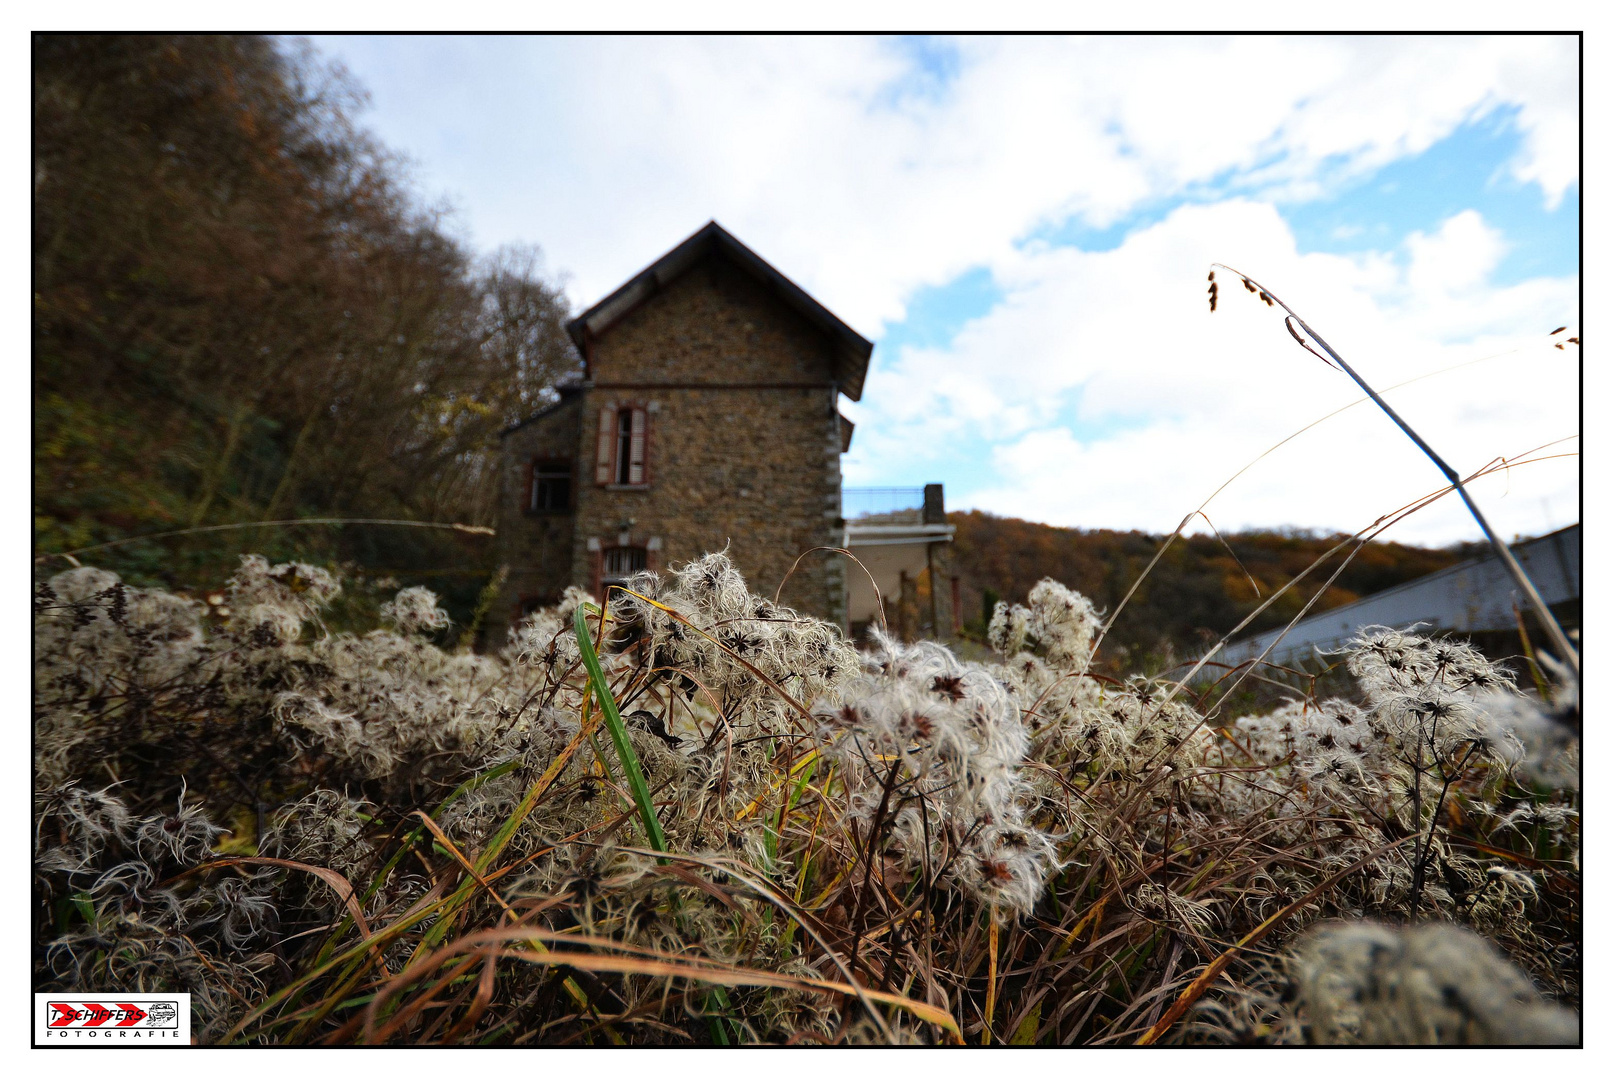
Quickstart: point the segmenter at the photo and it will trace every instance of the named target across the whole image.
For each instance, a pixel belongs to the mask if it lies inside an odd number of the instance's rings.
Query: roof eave
[[[616,321],[660,291],[709,253],[719,252],[768,286],[779,298],[827,335],[836,348],[836,380],[842,393],[855,401],[860,399],[873,345],[765,260],[713,220],[599,302],[568,322],[565,328],[580,351],[587,357],[586,339],[604,334]]]
[[[502,439],[518,430],[547,417],[561,408],[583,391],[583,386],[574,383],[555,388],[561,396],[558,400],[546,406],[530,416],[503,429],[497,434]]]

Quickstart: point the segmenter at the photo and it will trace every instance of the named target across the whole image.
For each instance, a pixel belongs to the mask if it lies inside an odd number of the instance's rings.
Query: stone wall
[[[749,274],[720,258],[707,258],[610,328],[588,352],[591,388],[582,421],[590,465],[602,407],[644,404],[649,418],[647,489],[591,488],[579,506],[573,576],[585,581],[593,571],[590,537],[609,547],[629,518],[634,543],[660,539],[659,564],[664,568],[725,547],[755,592],[772,595],[802,552],[839,543],[839,432],[832,346],[825,336]],[[822,617],[842,621],[844,568],[840,557],[818,552],[805,558],[782,592],[780,601]]]
[[[832,390],[826,389],[719,389],[591,390],[583,415],[583,445],[593,447],[602,408],[633,403],[646,405],[649,418],[648,487],[586,487],[579,502],[571,575],[575,581],[589,581],[595,571],[590,538],[605,548],[616,544],[625,530],[634,545],[653,545],[652,566],[661,569],[725,549],[754,591],[772,596],[801,554],[819,546],[839,547],[839,445]],[[820,551],[804,558],[779,597],[782,603],[839,623],[844,617],[842,557]]]
[[[508,626],[519,617],[523,603],[550,604],[567,584],[572,583],[571,568],[576,513],[528,512],[531,463],[537,458],[569,458],[573,461],[572,501],[574,508],[593,477],[578,456],[584,394],[574,391],[546,413],[505,436],[501,461],[500,508],[497,544],[508,575],[502,593],[485,616],[485,640],[496,645],[504,641]]]
[[[831,343],[822,333],[755,278],[722,258],[709,257],[685,272],[636,309],[626,314],[592,345],[588,358],[588,376],[596,386],[642,382],[769,383],[813,383],[829,386],[835,370]]]

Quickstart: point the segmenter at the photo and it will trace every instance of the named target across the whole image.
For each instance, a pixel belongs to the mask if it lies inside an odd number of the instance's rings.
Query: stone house
[[[509,626],[532,608],[553,603],[567,585],[581,585],[594,594],[640,568],[663,569],[713,551],[726,551],[757,594],[780,590],[781,603],[848,627],[847,560],[826,549],[845,546],[849,534],[841,513],[841,455],[849,446],[853,426],[838,411],[840,394],[856,401],[861,395],[873,345],[713,221],[566,325],[584,361],[580,379],[560,388],[560,400],[503,433],[499,546],[508,574],[503,598],[487,613],[490,640],[502,641]]]

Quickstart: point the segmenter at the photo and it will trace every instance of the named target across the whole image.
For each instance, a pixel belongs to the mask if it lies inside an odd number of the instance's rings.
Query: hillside
[[[420,202],[398,160],[354,125],[361,90],[312,54],[257,36],[44,35],[33,40],[33,537],[36,555],[59,554],[158,533],[194,530],[180,539],[103,548],[92,557],[134,582],[192,589],[228,576],[244,547],[430,583],[465,620],[489,571],[490,545],[465,532],[369,525],[241,529],[247,523],[329,517],[485,524],[493,518],[498,431],[551,399],[553,381],[577,366],[561,326],[568,304],[531,247],[478,254],[455,237],[452,219]]]
[[[1172,545],[1123,610],[1100,653],[1115,668],[1158,665],[1196,653],[1225,633],[1342,538],[1286,529],[1183,537]],[[967,634],[979,638],[992,606],[1000,598],[1021,601],[1039,578],[1050,576],[1087,596],[1107,614],[1115,608],[1157,552],[1165,537],[1134,531],[1069,529],[971,511],[947,516],[957,530],[952,552],[953,572],[960,576],[961,603]],[[1339,606],[1480,554],[1477,544],[1431,549],[1374,541],[1363,547],[1326,591],[1314,611]],[[1337,555],[1313,572],[1303,587],[1290,590],[1253,622],[1247,633],[1279,626],[1291,619],[1340,563]]]

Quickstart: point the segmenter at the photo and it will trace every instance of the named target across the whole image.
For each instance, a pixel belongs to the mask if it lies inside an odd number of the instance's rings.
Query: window
[[[538,459],[532,463],[527,510],[534,513],[563,513],[571,510],[572,462],[568,459]]]
[[[629,575],[646,569],[648,563],[647,548],[639,546],[619,546],[605,549],[603,553],[601,581],[601,585],[621,584]]]
[[[622,484],[637,482],[632,478],[634,465],[633,455],[634,437],[634,413],[632,409],[622,409],[617,412],[616,468],[615,483]],[[641,446],[643,432],[639,432]]]
[[[612,406],[603,407],[600,412],[597,448],[596,483],[603,486],[645,486],[649,483],[647,455],[648,437],[648,412],[644,407],[636,405]]]

